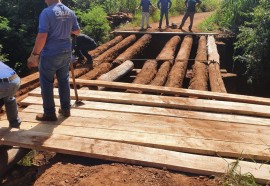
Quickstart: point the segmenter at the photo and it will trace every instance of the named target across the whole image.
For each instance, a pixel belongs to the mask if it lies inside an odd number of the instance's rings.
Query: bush
[[[98,6],[96,6],[88,12],[84,13],[79,12],[78,15],[78,16],[81,21],[81,28],[83,33],[92,37],[98,42],[104,42],[108,39],[110,30],[110,28],[108,20],[106,18],[107,15],[102,7]]]
[[[266,85],[270,83],[270,52],[269,54],[270,48],[270,32],[269,28],[270,22],[270,11],[269,13],[270,6],[270,2],[267,0],[261,0],[258,6],[254,10],[254,11],[250,13],[251,20],[244,23],[244,25],[240,27],[240,33],[237,37],[237,41],[235,45],[236,49],[239,53],[235,58],[237,62],[243,63],[246,67],[246,71],[245,75],[246,75],[250,83],[254,84],[255,86],[259,86],[263,84]]]

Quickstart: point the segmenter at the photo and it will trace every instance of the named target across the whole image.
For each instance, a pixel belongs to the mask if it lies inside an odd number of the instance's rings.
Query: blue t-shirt
[[[187,5],[187,12],[195,12],[196,6],[197,3],[201,3],[201,1],[199,0],[188,0],[186,1]]]
[[[7,78],[8,78],[15,74],[16,72],[8,66],[2,62],[0,60],[0,79]]]
[[[170,9],[172,4],[171,0],[159,0],[157,4],[157,7],[163,11],[165,11],[169,9],[169,7]]]
[[[142,5],[142,12],[149,12],[149,8],[151,4],[152,5],[151,1],[149,0],[141,0],[140,5],[141,7]]]
[[[44,9],[41,13],[39,19],[39,33],[48,33],[47,39],[41,55],[46,56],[50,56],[58,54],[69,51],[71,51],[71,32],[79,29],[79,25],[77,21],[77,17],[76,17],[74,12],[67,7],[61,3],[56,3]]]

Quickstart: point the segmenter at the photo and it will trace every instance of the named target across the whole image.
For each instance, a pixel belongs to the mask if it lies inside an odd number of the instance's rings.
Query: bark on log
[[[99,76],[110,71],[112,68],[112,64],[110,63],[103,63],[101,64],[87,73],[80,77],[80,79],[86,79],[90,80],[98,78]]]
[[[128,60],[126,61],[117,67],[106,73],[102,75],[98,78],[98,80],[111,81],[115,81],[119,79],[129,72],[134,68],[134,63],[132,61]],[[106,88],[104,87],[99,86],[98,89],[99,90],[103,90]]]
[[[24,157],[29,151],[29,149],[25,149],[16,147],[2,146],[0,146],[0,177],[4,175],[10,168]]]
[[[157,72],[157,65],[158,65],[156,60],[147,60],[144,64],[141,71],[140,72],[136,77],[133,83],[140,84],[149,84],[155,76]],[[141,93],[141,91],[133,90],[130,89],[126,91],[128,92],[139,93]]]
[[[168,75],[170,71],[171,66],[171,62],[170,61],[167,61],[163,62],[158,71],[155,77],[151,82],[150,85],[163,86],[165,83],[167,79]]]
[[[218,53],[217,47],[215,41],[214,36],[208,36],[207,46],[208,52],[208,61],[210,62],[209,65],[209,75],[211,91],[216,92],[221,92],[225,93],[227,92],[223,81],[222,76],[220,72],[220,57]]]
[[[171,38],[166,44],[160,53],[157,57],[156,60],[159,61],[170,61],[172,65],[174,60],[175,54],[175,53],[178,43],[179,45],[180,40],[181,40],[179,36],[175,36]]]
[[[196,58],[195,59],[195,63],[192,68],[193,74],[188,88],[191,89],[202,90],[207,91],[208,89],[208,85],[207,83],[208,79],[207,64],[206,66],[207,60],[207,55],[206,36],[201,36],[199,40],[199,41]]]
[[[181,47],[179,51],[175,60],[175,64],[173,66],[169,74],[168,79],[165,85],[165,86],[170,87],[182,87],[183,85],[183,81],[185,77],[186,72],[189,58],[192,46],[193,41],[193,37],[188,35],[187,37],[186,35],[181,45]]]
[[[101,45],[95,49],[93,50],[88,52],[89,54],[90,55],[91,55],[93,59],[97,57],[103,53],[110,48],[114,46],[118,43],[123,40],[124,37],[119,35],[120,36],[117,36],[112,40],[106,43]]]
[[[130,47],[124,52],[117,57],[113,62],[113,65],[116,66],[120,65],[121,64],[125,61],[131,59],[135,56],[142,52],[144,48],[148,46],[151,41],[152,37],[151,34],[146,34],[143,36]]]
[[[94,59],[94,61],[93,66],[95,67],[102,63],[108,63],[112,61],[122,52],[136,41],[136,35],[131,35],[129,36],[114,46],[112,47],[102,54]]]

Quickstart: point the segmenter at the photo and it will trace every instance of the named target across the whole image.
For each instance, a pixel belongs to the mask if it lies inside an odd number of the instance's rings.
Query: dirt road
[[[162,30],[158,29],[159,24],[158,22],[150,23],[150,24],[152,28],[147,29],[147,31],[166,31],[175,32],[179,32],[182,30],[178,29],[178,28],[182,20],[183,16],[184,15],[181,15],[177,16],[169,17],[169,22],[171,26],[172,23],[177,24],[177,29],[167,28],[165,28],[165,18],[163,18]],[[192,30],[194,31],[192,32],[198,32],[200,31],[198,27],[198,25],[202,22],[214,12],[204,12],[202,13],[196,13],[194,19],[193,26]],[[130,25],[126,25],[122,27],[118,30],[140,30],[140,27],[131,27]],[[187,32],[188,28],[190,22],[189,18],[188,18],[183,27],[183,30]]]

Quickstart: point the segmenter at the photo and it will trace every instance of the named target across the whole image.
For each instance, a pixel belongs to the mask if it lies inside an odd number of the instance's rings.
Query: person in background
[[[92,68],[93,65],[93,61],[92,57],[88,52],[95,49],[97,46],[96,42],[90,37],[84,34],[80,34],[76,36],[75,34],[72,34],[72,46],[74,50],[74,57],[78,57],[78,60],[83,62],[85,57],[88,63],[89,63]]]
[[[20,86],[20,78],[13,69],[12,69],[8,66],[2,62],[0,60],[0,107],[1,109],[4,104],[5,106],[7,118],[9,122],[9,127],[18,128],[20,127],[21,121],[20,117],[18,115],[18,107],[16,102],[16,98],[14,96],[19,88]]]
[[[146,19],[146,30],[147,28],[151,28],[151,27],[149,23],[149,12],[150,6],[154,7],[155,8],[152,4],[150,0],[141,0],[140,3],[139,7],[137,8],[138,10],[140,6],[141,8],[142,6],[142,17],[141,26],[141,30],[145,29],[144,28],[144,22]]]
[[[171,0],[158,0],[157,6],[159,10],[160,8],[161,13],[160,11],[160,16],[159,27],[157,28],[161,29],[163,17],[165,14],[166,22],[166,27],[169,27],[169,21],[168,14],[168,10],[171,8],[172,4]]]
[[[71,58],[71,51],[72,47],[71,38],[71,34],[80,35],[80,30],[75,13],[63,4],[62,4],[60,0],[45,0],[45,3],[49,6],[40,13],[38,32],[33,50],[31,55],[38,56],[40,55],[39,66],[38,66],[40,77],[41,94],[43,101],[43,107],[44,113],[36,115],[36,120],[43,121],[56,121],[57,119],[55,111],[55,107],[53,90],[54,76],[56,75],[58,82],[58,88],[61,108],[59,111],[63,116],[68,117],[70,116],[70,95],[69,74],[69,70]],[[32,68],[30,57],[27,64],[28,68]]]
[[[185,6],[187,7],[186,12],[179,27],[179,29],[183,30],[182,29],[182,28],[185,23],[185,21],[186,21],[189,16],[190,18],[190,20],[189,31],[192,32],[192,29],[194,17],[195,14],[196,6],[201,4],[202,3],[201,0],[185,0]]]

